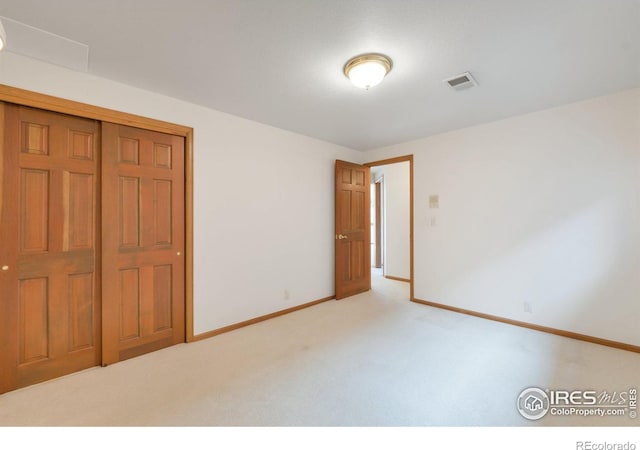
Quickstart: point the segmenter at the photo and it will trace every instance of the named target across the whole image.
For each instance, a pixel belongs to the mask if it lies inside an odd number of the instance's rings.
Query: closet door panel
[[[98,243],[99,225],[96,219],[99,195],[97,156],[100,142],[99,127],[96,121],[9,104],[1,104],[2,125],[0,168],[2,172],[0,192],[0,227],[3,241],[0,247],[0,307],[3,312],[0,322],[0,393],[98,365],[101,359],[101,335],[100,274],[96,270],[100,256]]]
[[[103,330],[103,364],[109,364],[185,341],[184,218],[184,138],[115,124],[103,123],[103,189],[102,194],[103,216],[103,312],[105,320]]]

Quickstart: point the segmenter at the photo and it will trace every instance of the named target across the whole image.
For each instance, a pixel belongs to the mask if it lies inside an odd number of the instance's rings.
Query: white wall
[[[52,65],[3,51],[0,55],[0,83],[86,103],[194,127],[194,332],[198,334],[334,294],[333,268],[334,224],[334,162],[335,158],[357,161],[362,154],[345,148],[104,79]],[[285,300],[285,290],[289,290],[289,298]]]
[[[385,227],[383,229],[384,236],[383,240],[384,244],[383,259],[384,275],[407,279],[410,279],[410,176],[409,161],[402,162],[371,168],[376,177],[372,177],[372,182],[380,176],[384,176],[383,210]]]
[[[640,88],[377,150],[367,155],[369,161],[414,153],[415,237],[415,294],[417,298],[640,346],[640,130]],[[428,196],[440,195],[440,209],[428,209]],[[524,312],[524,301],[531,305],[532,313]],[[436,225],[430,226],[433,217]]]

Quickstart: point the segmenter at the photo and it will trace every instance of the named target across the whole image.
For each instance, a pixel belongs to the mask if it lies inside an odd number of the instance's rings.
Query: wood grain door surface
[[[0,393],[12,390],[98,365],[105,365],[185,341],[185,271],[184,138],[0,102]]]
[[[336,298],[340,299],[369,290],[371,286],[370,231],[370,168],[365,166],[337,160],[335,166],[335,278]]]
[[[99,246],[100,231],[98,222],[100,137],[99,125],[96,121],[7,104],[0,104],[2,130],[0,158],[0,239],[0,393],[94,366],[100,363],[101,333]]]
[[[185,341],[184,228],[184,138],[115,124],[103,123],[102,195],[103,251],[103,295],[105,299],[103,310],[103,364],[108,364]]]

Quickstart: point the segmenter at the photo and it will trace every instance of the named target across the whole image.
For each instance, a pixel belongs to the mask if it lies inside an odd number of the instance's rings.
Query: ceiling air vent
[[[469,88],[475,86],[477,86],[477,82],[475,80],[472,76],[470,72],[465,72],[465,73],[457,75],[453,77],[443,80],[452,88],[458,90]]]

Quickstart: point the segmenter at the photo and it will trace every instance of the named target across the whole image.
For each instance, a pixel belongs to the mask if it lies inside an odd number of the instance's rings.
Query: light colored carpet
[[[95,368],[0,396],[0,425],[71,426],[267,426],[426,426],[629,425],[639,425],[640,421],[623,418],[546,417],[536,423],[523,419],[516,410],[517,395],[528,386],[575,389],[624,390],[640,382],[640,357],[636,354],[563,338],[415,304],[408,301],[408,284],[375,277],[373,291],[340,301],[332,301],[196,343],[179,345],[104,368]]]

